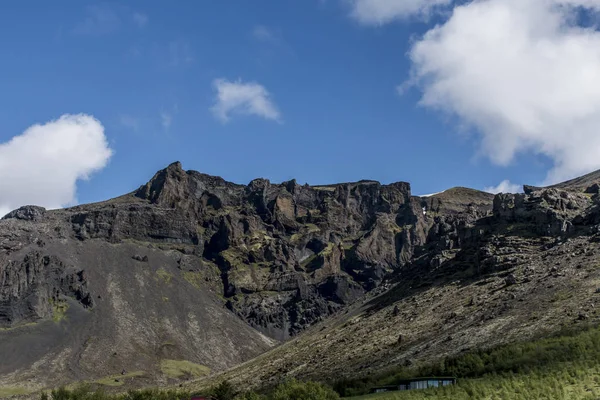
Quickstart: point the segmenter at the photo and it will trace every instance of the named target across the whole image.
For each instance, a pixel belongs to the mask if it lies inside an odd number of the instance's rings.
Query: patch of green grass
[[[324,257],[325,256],[332,254],[335,244],[330,242],[327,245],[319,254],[319,255]]]
[[[566,300],[572,297],[574,295],[567,290],[562,290],[555,293],[551,300],[551,302],[561,302]]]
[[[98,384],[106,386],[115,387],[124,386],[126,379],[140,377],[145,375],[145,371],[134,371],[134,372],[123,374],[113,375],[102,378],[92,382]]]
[[[53,321],[57,323],[65,319],[66,319],[66,313],[69,307],[67,302],[66,301],[56,300],[50,298],[49,301],[52,307],[52,317]]]
[[[173,277],[173,275],[163,268],[161,266],[156,272],[157,277],[165,283],[169,285]]]
[[[206,375],[210,373],[210,369],[208,367],[185,360],[162,360],[160,366],[162,373],[172,378],[178,378],[187,375],[198,377]]]
[[[27,327],[34,326],[38,324],[38,322],[30,322],[28,323],[17,325],[13,327],[4,327],[0,328],[0,332],[13,331],[18,329]]]
[[[22,387],[0,386],[0,398],[5,398],[20,395],[25,395],[33,392],[31,389],[24,388]]]
[[[184,279],[193,286],[198,289],[201,289],[202,287],[203,278],[202,273],[194,271],[184,271],[183,274]]]

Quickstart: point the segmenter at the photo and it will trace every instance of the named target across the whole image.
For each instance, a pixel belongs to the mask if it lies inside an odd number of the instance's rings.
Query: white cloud
[[[432,29],[413,45],[409,54],[413,64],[411,83],[419,86],[424,92],[420,104],[439,109],[458,116],[462,122],[473,127],[481,139],[481,153],[497,164],[508,165],[518,153],[531,152],[549,157],[554,163],[545,180],[547,184],[570,178],[600,167],[600,32],[592,28],[583,28],[575,24],[576,5],[600,11],[600,0],[479,0],[455,7],[452,15],[446,22]]]
[[[270,29],[265,26],[261,25],[258,25],[253,28],[252,32],[252,36],[257,40],[265,42],[277,42],[278,40],[278,35],[274,34]]]
[[[504,180],[496,186],[484,188],[484,191],[494,194],[503,193],[518,193],[522,191],[522,186],[520,185],[511,183],[509,180]]]
[[[420,16],[427,16],[434,9],[441,6],[446,6],[452,3],[452,0],[349,0],[351,7],[351,16],[359,22],[366,25],[381,25],[395,20],[402,19],[415,15]]]
[[[148,24],[149,20],[148,16],[145,14],[137,12],[136,11],[133,15],[133,20],[134,22],[140,29],[145,27]]]
[[[254,82],[244,83],[240,80],[233,82],[222,79],[218,79],[212,82],[217,92],[215,104],[211,109],[212,113],[220,120],[225,123],[229,120],[232,114],[247,115],[254,115],[262,117],[266,119],[281,122],[281,115],[274,103],[271,101],[270,94],[262,85]]]
[[[74,33],[85,35],[94,35],[98,36],[111,33],[117,30],[120,25],[120,18],[110,7],[106,6],[91,5],[86,8],[86,18],[74,27]]]
[[[6,214],[6,212],[24,205],[32,204],[52,208],[59,208],[76,202],[76,182],[81,179],[87,179],[93,173],[105,167],[112,153],[107,143],[102,124],[92,116],[82,114],[76,115],[66,115],[42,125],[37,124],[30,127],[21,134],[0,145],[0,213]]]

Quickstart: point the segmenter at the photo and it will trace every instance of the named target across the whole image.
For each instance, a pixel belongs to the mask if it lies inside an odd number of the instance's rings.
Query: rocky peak
[[[166,168],[156,173],[152,179],[145,185],[139,188],[135,194],[138,197],[149,200],[152,203],[164,206],[173,207],[186,197],[187,175],[183,169],[181,163],[177,161],[171,164]]]
[[[1,219],[15,219],[31,221],[38,221],[42,220],[46,212],[46,209],[42,207],[30,205],[28,205],[19,208],[9,213]]]

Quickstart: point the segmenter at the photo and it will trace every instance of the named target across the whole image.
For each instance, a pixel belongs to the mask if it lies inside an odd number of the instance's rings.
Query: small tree
[[[217,386],[212,390],[212,396],[217,400],[232,400],[235,398],[236,394],[235,390],[232,384],[228,381],[223,381]]]
[[[322,384],[314,382],[300,382],[295,380],[291,380],[277,387],[270,396],[270,400],[335,400],[339,399],[339,395],[331,388]]]
[[[244,393],[239,395],[234,399],[239,400],[267,400],[267,397],[261,395],[254,392],[246,392]]]

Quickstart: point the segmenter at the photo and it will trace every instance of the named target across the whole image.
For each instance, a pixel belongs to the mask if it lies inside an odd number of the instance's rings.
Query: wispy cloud
[[[178,105],[174,104],[170,109],[162,109],[159,114],[160,122],[162,127],[165,132],[169,132],[174,122],[176,114],[178,113]]]
[[[104,5],[91,5],[86,8],[85,12],[86,16],[82,21],[75,26],[73,32],[77,34],[99,36],[112,33],[119,29],[121,22],[120,18],[114,10],[108,6]]]
[[[125,115],[125,114],[120,116],[119,121],[121,125],[130,130],[136,132],[138,132],[140,128],[140,122],[139,118],[134,117],[130,115]]]
[[[134,12],[132,17],[134,22],[140,29],[145,27],[148,23],[149,21],[149,17],[145,14],[138,12]]]
[[[160,115],[161,123],[162,126],[165,131],[169,131],[173,121],[173,114],[170,112],[165,111],[161,111]]]
[[[282,40],[279,34],[274,32],[270,29],[263,25],[257,25],[252,29],[252,34],[253,38],[257,40],[262,42],[273,43],[278,43]]]
[[[251,82],[245,83],[240,80],[234,81],[229,81],[225,79],[217,79],[212,83],[216,91],[216,97],[215,104],[211,107],[211,111],[215,117],[224,123],[228,122],[232,115],[253,115],[278,122],[282,122],[281,115],[275,104],[272,102],[270,93],[261,85],[255,82]]]
[[[484,188],[484,191],[494,194],[503,193],[518,193],[522,191],[522,186],[520,185],[511,183],[509,180],[504,180],[496,186],[488,187]]]
[[[285,39],[280,29],[277,29],[263,25],[255,25],[250,33],[253,40],[261,45],[261,57],[273,57],[277,53],[283,52],[289,55],[296,55],[292,47]]]
[[[368,25],[382,25],[398,19],[405,19],[412,16],[427,16],[435,9],[442,6],[446,6],[452,3],[452,0],[349,0],[345,0],[351,6],[350,15],[361,24]]]

